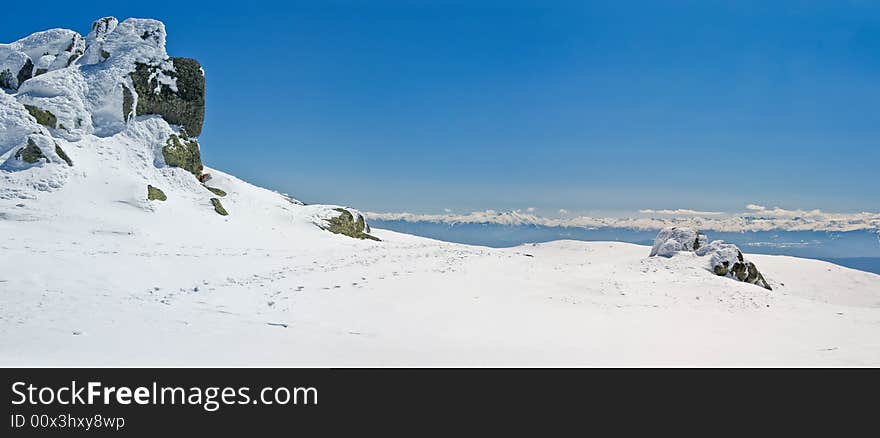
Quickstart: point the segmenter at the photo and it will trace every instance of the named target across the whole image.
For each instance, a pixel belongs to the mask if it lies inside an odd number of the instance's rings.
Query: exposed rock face
[[[695,252],[699,257],[709,257],[709,269],[717,275],[732,278],[760,286],[769,290],[773,290],[753,263],[744,259],[743,254],[736,245],[717,240],[707,244],[707,236],[690,228],[669,227],[662,230],[658,233],[651,251],[650,256],[656,256],[671,257],[680,251],[689,252]]]
[[[33,140],[29,138],[26,146],[18,150],[15,155],[15,158],[29,164],[35,163],[42,159],[47,159],[42,151]]]
[[[200,64],[195,59],[181,58],[171,58],[169,62],[156,65],[137,63],[135,71],[130,74],[137,96],[136,115],[160,114],[169,124],[182,126],[188,135],[197,137],[201,134],[205,110],[205,78]]]
[[[359,214],[356,220],[348,209],[340,208],[333,209],[341,214],[326,220],[327,225],[323,228],[335,234],[341,234],[360,239],[381,240],[373,236],[368,234],[370,230],[366,224],[363,215]]]
[[[681,227],[670,227],[662,229],[658,234],[651,251],[650,256],[658,256],[670,257],[679,251],[694,251],[706,245],[707,241],[707,236],[691,228]]]
[[[73,162],[72,161],[69,157],[57,143],[55,145],[55,151],[58,156],[69,166],[73,166]]]
[[[14,76],[8,68],[0,71],[0,88],[5,89],[14,89],[16,82],[14,82]]]
[[[163,156],[166,164],[173,167],[179,167],[188,171],[197,177],[200,176],[203,170],[203,165],[201,161],[199,144],[194,140],[179,137],[178,135],[172,134],[168,139],[162,150]]]
[[[50,111],[46,111],[42,110],[35,106],[25,104],[24,106],[32,116],[36,119],[37,123],[50,128],[56,128],[58,123],[57,118]]]
[[[17,79],[17,85],[9,88],[17,89],[24,82],[29,79],[33,78],[33,64],[31,59],[27,58],[24,62],[21,68],[20,68],[16,77]]]

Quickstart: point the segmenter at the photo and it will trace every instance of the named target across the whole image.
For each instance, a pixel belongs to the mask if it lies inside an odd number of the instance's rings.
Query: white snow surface
[[[338,215],[333,205],[305,205],[287,196],[252,185],[213,168],[208,185],[227,192],[221,200],[229,216],[217,215],[209,199],[215,197],[191,173],[164,165],[161,148],[176,129],[155,115],[122,120],[121,83],[136,61],[165,61],[165,27],[154,20],[100,21],[87,38],[86,54],[70,67],[54,70],[25,82],[16,96],[0,92],[0,275],[0,365],[285,366],[874,366],[880,365],[880,276],[817,261],[778,256],[752,256],[774,291],[714,275],[698,255],[684,251],[668,257],[648,257],[649,247],[621,243],[564,241],[499,249],[453,244],[381,230],[371,231],[383,241],[359,240],[321,230],[327,218]],[[36,124],[22,105],[31,98],[52,109],[68,129],[50,129]],[[26,166],[12,155],[31,139],[47,158]],[[163,189],[168,201],[147,201],[147,184]],[[74,163],[69,167],[54,151],[60,146]],[[111,54],[107,59],[93,52],[97,47]]]
[[[669,258],[647,256],[649,247],[622,243],[565,241],[500,249],[451,244],[382,230],[372,230],[383,242],[358,240],[320,230],[313,222],[333,206],[301,206],[280,194],[253,186],[213,168],[210,184],[229,193],[222,200],[230,216],[215,215],[208,200],[212,196],[185,170],[154,166],[151,145],[171,128],[156,116],[133,123],[125,132],[110,138],[89,137],[67,148],[74,164],[64,185],[54,190],[29,192],[30,199],[0,199],[0,247],[0,365],[372,366],[880,366],[880,276],[822,262],[789,257],[753,255],[774,291],[709,273],[704,259],[686,251]],[[145,200],[147,183],[163,188],[169,199],[163,202]],[[66,167],[46,165],[16,174]]]

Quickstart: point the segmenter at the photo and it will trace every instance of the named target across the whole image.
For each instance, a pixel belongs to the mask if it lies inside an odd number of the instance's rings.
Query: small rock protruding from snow
[[[371,230],[370,226],[366,223],[365,216],[359,211],[351,208],[329,205],[316,205],[306,207],[315,210],[312,216],[312,222],[320,228],[335,234],[340,234],[359,239],[380,240],[374,236],[370,235]]]
[[[694,251],[706,245],[708,241],[707,236],[691,228],[683,227],[668,227],[661,230],[656,237],[651,251],[650,256],[655,256],[672,257],[676,252],[683,251]]]

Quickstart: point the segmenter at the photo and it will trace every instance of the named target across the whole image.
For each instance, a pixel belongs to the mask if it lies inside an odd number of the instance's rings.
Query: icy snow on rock
[[[687,229],[663,230],[649,258],[646,246],[619,243],[564,241],[499,249],[453,244],[370,228],[358,210],[335,205],[304,205],[289,196],[255,186],[201,163],[198,139],[160,113],[137,116],[138,97],[130,78],[140,62],[167,72],[167,78],[154,77],[168,95],[175,71],[168,69],[164,25],[156,20],[104,18],[97,21],[82,44],[73,31],[55,30],[0,47],[0,61],[13,73],[0,95],[0,237],[0,365],[116,365],[475,366],[810,365],[880,365],[880,276],[817,261],[777,256],[751,256],[774,291],[729,278],[732,274],[716,275],[710,264],[731,262],[732,249]],[[28,60],[49,70],[18,80],[19,67]],[[181,75],[175,83],[180,94],[193,91]],[[64,65],[81,48],[83,56]],[[67,37],[74,51],[60,44]],[[203,79],[195,63],[188,67]]]
[[[661,230],[658,234],[650,253],[650,256],[657,256],[670,257],[680,251],[693,251],[707,244],[707,237],[693,229],[685,227],[669,227]]]
[[[725,276],[757,285],[769,290],[773,290],[765,279],[762,273],[758,271],[757,266],[752,262],[745,259],[743,253],[736,245],[717,240],[696,250],[697,256],[708,256],[709,260],[709,267],[716,275]]]

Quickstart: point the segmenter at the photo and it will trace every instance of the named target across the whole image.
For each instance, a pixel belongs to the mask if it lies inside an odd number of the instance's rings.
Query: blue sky
[[[207,120],[201,140],[206,164],[310,202],[342,203],[366,210],[427,212],[536,207],[539,214],[564,209],[589,212],[671,208],[740,212],[745,204],[846,211],[880,211],[880,172],[880,6],[873,2],[715,2],[482,2],[476,1],[396,2],[377,1],[202,3],[185,1],[41,3],[12,2],[4,6],[0,41],[8,42],[44,28],[67,27],[85,34],[93,20],[102,16],[159,18],[167,24],[169,54],[198,58],[208,74]]]

